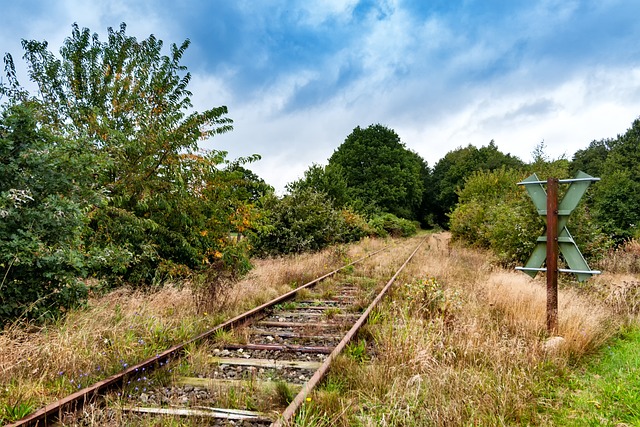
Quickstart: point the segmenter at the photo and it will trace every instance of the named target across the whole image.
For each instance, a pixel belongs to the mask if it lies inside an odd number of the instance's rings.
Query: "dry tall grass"
[[[532,280],[527,275],[495,267],[490,253],[448,245],[447,234],[431,235],[428,247],[419,252],[395,288],[393,298],[387,301],[366,331],[374,343],[375,358],[365,365],[344,357],[326,383],[330,385],[341,379],[343,399],[337,406],[335,397],[327,399],[327,391],[318,393],[316,405],[320,413],[330,414],[332,425],[401,426],[552,424],[539,409],[556,404],[546,391],[553,386],[553,376],[599,346],[614,333],[621,320],[605,302],[594,293],[563,285],[559,293],[559,333],[566,341],[553,352],[546,350],[546,293],[543,279]]]
[[[612,250],[602,259],[597,263],[597,267],[605,271],[612,271],[618,273],[636,274],[640,273],[640,241],[636,239],[628,241],[620,247]]]
[[[233,286],[210,312],[198,313],[189,284],[169,285],[153,292],[147,292],[119,289],[107,295],[91,298],[86,309],[70,311],[64,319],[44,326],[26,325],[14,325],[0,332],[0,406],[24,403],[35,408],[43,405],[121,369],[140,361],[214,326],[222,321],[321,275],[383,247],[389,242],[376,239],[365,239],[357,244],[335,247],[317,253],[255,261],[255,268],[244,278]]]
[[[547,391],[553,387],[552,374],[562,371],[610,337],[620,322],[627,321],[640,305],[633,305],[639,277],[630,273],[601,275],[585,287],[562,286],[559,294],[559,334],[566,340],[557,352],[545,352],[545,319],[546,299],[543,279],[532,280],[523,274],[496,268],[489,253],[449,245],[447,233],[433,235],[397,281],[392,295],[373,316],[366,332],[376,356],[364,364],[348,357],[340,359],[326,385],[304,410],[297,425],[317,425],[319,419],[329,425],[393,426],[551,424],[538,409],[557,404]],[[231,288],[215,311],[197,314],[189,286],[168,286],[152,294],[122,290],[91,300],[88,309],[70,312],[64,320],[43,328],[13,327],[0,334],[0,404],[15,401],[15,395],[37,407],[122,367],[135,362],[298,285],[390,243],[396,255],[371,258],[342,278],[367,289],[382,286],[421,237],[405,240],[366,240],[358,244],[329,249],[319,253],[256,261],[254,270]]]

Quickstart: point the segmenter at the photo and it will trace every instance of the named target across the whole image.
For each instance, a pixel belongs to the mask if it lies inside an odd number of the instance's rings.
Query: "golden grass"
[[[222,321],[273,298],[299,285],[385,246],[386,240],[366,239],[357,244],[334,247],[317,253],[254,261],[255,267],[246,277],[232,286],[209,312],[198,313],[189,283],[166,286],[153,292],[144,292],[121,288],[103,296],[91,298],[85,309],[70,311],[64,319],[44,326],[24,325],[11,326],[0,333],[0,409],[3,404],[15,405],[16,395],[24,403],[39,407],[121,369],[127,365],[132,365],[214,326]]]
[[[332,425],[391,426],[552,424],[540,409],[557,403],[545,391],[553,386],[553,377],[599,346],[614,334],[622,319],[602,297],[587,289],[598,286],[596,280],[586,287],[562,286],[559,292],[559,333],[565,340],[559,351],[546,352],[546,293],[544,279],[533,280],[524,274],[495,267],[491,253],[449,245],[447,233],[429,236],[428,246],[420,251],[396,285],[392,300],[388,299],[365,333],[375,348],[375,358],[366,365],[343,359],[332,373],[347,383],[340,407],[335,407],[335,399],[324,403],[321,392],[317,394],[318,412],[333,414]],[[339,416],[342,407],[353,408]]]
[[[640,273],[640,240],[636,239],[632,239],[621,246],[617,248],[610,250],[608,254],[596,264],[596,267],[604,271],[610,271],[618,273],[636,274]]]
[[[313,425],[321,420],[328,425],[397,426],[551,424],[538,409],[559,404],[544,391],[553,386],[549,373],[562,372],[611,337],[620,323],[629,321],[640,305],[633,305],[638,276],[628,272],[604,274],[579,287],[571,284],[562,285],[559,294],[559,334],[566,339],[560,351],[551,354],[545,351],[546,297],[544,281],[497,267],[491,253],[450,245],[448,233],[432,234],[394,286],[392,294],[374,314],[365,332],[373,358],[365,363],[346,357],[339,359],[323,389],[317,392],[296,425]],[[12,327],[0,335],[0,404],[19,393],[22,399],[41,404],[68,393],[81,384],[139,360],[293,288],[388,244],[395,255],[386,254],[370,259],[331,280],[352,283],[369,295],[382,286],[424,235],[412,239],[384,241],[373,239],[312,254],[255,261],[255,269],[230,288],[220,306],[208,313],[197,313],[189,286],[168,286],[152,294],[122,289],[90,301],[87,310],[73,311],[63,320],[40,329]],[[193,365],[207,365],[201,360],[207,353],[192,353]],[[333,286],[329,283],[312,292],[330,294]]]

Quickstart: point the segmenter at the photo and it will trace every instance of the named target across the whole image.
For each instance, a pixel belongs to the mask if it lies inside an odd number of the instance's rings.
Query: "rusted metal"
[[[546,248],[547,300],[547,330],[549,334],[556,334],[558,330],[558,291],[557,287],[558,275],[558,178],[549,178],[547,181],[547,210],[546,214],[547,222]]]
[[[383,298],[395,281],[397,277],[417,252],[421,246],[426,241],[426,237],[418,244],[416,248],[388,282],[382,290],[362,314],[341,341],[327,357],[320,367],[303,387],[283,413],[279,419],[270,425],[273,427],[283,427],[289,423],[297,411],[304,402],[309,393],[313,390],[327,373],[333,361],[357,333],[367,320],[371,312]]]
[[[47,426],[55,422],[68,412],[74,412],[83,408],[86,403],[95,402],[106,392],[122,385],[127,378],[149,372],[164,364],[169,360],[180,356],[188,346],[198,343],[212,336],[218,331],[231,329],[240,325],[257,316],[263,314],[265,310],[294,297],[302,289],[308,288],[350,266],[360,262],[387,249],[384,247],[330,272],[251,310],[237,316],[183,343],[171,347],[153,357],[132,366],[123,371],[93,384],[55,402],[51,403],[27,416],[4,427]]]

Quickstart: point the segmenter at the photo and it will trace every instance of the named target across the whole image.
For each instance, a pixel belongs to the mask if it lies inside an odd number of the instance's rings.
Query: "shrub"
[[[476,172],[467,179],[463,188],[458,191],[459,201],[455,209],[450,215],[450,228],[454,239],[476,247],[491,248],[503,265],[525,264],[536,243],[536,239],[545,232],[545,222],[543,217],[539,215],[523,187],[515,184],[524,177],[522,172],[503,168],[498,170]],[[590,216],[585,204],[581,203],[573,212],[568,227],[585,258],[597,259],[604,254],[610,245],[610,241],[600,230]],[[543,173],[558,176],[567,175],[567,164],[563,161],[537,166]],[[560,200],[567,188],[562,188],[559,195]]]
[[[89,213],[102,198],[85,179],[91,175],[91,162],[86,160],[87,147],[80,142],[67,141],[63,144],[37,125],[31,109],[25,105],[16,105],[4,109],[0,123],[0,265],[2,277],[0,284],[0,324],[21,317],[39,319],[54,317],[67,309],[84,301],[88,291],[79,278],[86,274],[86,255],[81,237],[86,227]]]
[[[262,255],[272,255],[310,251],[315,251],[335,243],[342,243],[357,240],[368,234],[369,230],[363,218],[358,214],[346,209],[342,210],[336,209],[327,194],[316,192],[310,188],[301,188],[296,190],[280,199],[272,195],[264,200],[264,207],[269,222],[258,229],[252,237],[252,242],[256,253]]]
[[[374,234],[378,236],[383,237],[390,235],[394,237],[407,237],[416,233],[418,229],[418,225],[414,222],[406,219],[400,218],[392,214],[388,213],[376,216],[369,221],[369,225],[373,231]]]

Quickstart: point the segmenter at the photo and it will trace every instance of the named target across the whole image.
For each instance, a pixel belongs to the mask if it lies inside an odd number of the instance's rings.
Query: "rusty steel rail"
[[[265,303],[233,318],[185,342],[175,345],[151,358],[143,361],[108,377],[55,402],[49,404],[29,415],[4,427],[19,427],[42,426],[50,425],[59,420],[64,412],[75,412],[83,408],[86,403],[95,401],[103,394],[123,384],[127,378],[137,375],[143,371],[148,372],[157,368],[172,358],[181,356],[186,347],[192,344],[201,342],[221,330],[229,330],[263,313],[266,309],[293,298],[300,290],[308,288],[348,267],[358,263],[387,249],[386,246],[300,286]]]
[[[342,351],[359,330],[366,322],[371,312],[386,294],[400,273],[414,256],[422,245],[427,239],[428,236],[421,241],[400,268],[396,272],[373,301],[362,314],[355,323],[322,364],[289,405],[278,420],[271,424],[271,427],[283,427],[289,424],[297,411],[304,402],[309,394],[319,383],[328,372],[333,361]]]

